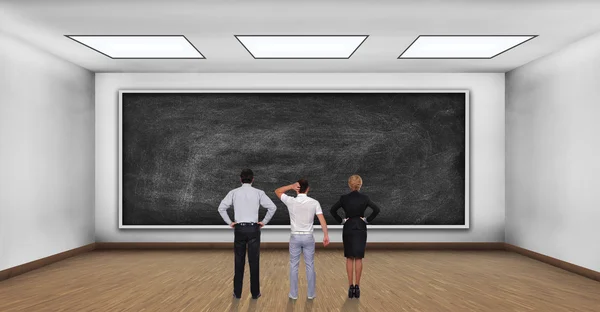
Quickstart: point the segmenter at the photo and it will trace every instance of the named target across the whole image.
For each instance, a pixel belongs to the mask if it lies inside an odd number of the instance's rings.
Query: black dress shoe
[[[354,285],[354,297],[356,298],[360,298],[360,289],[358,285]]]
[[[354,285],[350,285],[348,292],[348,296],[349,298],[353,298],[354,296]]]
[[[239,299],[242,297],[240,296],[236,296],[234,292],[233,296],[234,298]]]
[[[252,299],[258,299],[260,296],[261,298],[261,294],[256,295],[258,296],[252,296]]]

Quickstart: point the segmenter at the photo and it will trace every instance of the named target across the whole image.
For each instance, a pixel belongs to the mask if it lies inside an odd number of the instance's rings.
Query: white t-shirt
[[[309,197],[305,194],[300,194],[296,197],[292,197],[282,193],[281,199],[288,209],[290,217],[291,231],[313,232],[313,224],[315,215],[323,213],[319,201]]]

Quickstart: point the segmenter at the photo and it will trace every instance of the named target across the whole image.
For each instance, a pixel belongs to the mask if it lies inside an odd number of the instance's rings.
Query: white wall
[[[600,33],[569,46],[557,52],[508,73],[506,83],[507,98],[506,117],[506,213],[507,218],[506,239],[509,243],[600,272],[600,62]]]
[[[502,242],[504,238],[504,220],[505,216],[504,143],[504,74],[139,74],[97,73],[96,78],[96,241],[104,242],[231,242],[233,238],[232,230],[118,230],[118,89],[341,89],[467,89],[471,91],[471,229],[465,230],[369,230],[369,241],[392,242],[400,241],[417,242]],[[283,242],[288,240],[289,230],[264,228],[261,241],[270,242]],[[341,241],[340,230],[332,230],[330,236],[333,242]]]
[[[0,270],[19,265],[94,242],[94,74],[0,32]]]

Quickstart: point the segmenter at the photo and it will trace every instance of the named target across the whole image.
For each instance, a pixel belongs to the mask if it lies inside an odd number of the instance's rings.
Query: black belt
[[[236,227],[237,225],[244,226],[253,226],[258,225],[258,223],[252,222],[239,222],[241,223],[236,223]]]

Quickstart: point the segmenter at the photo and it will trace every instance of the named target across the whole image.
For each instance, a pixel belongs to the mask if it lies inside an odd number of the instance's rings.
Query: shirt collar
[[[307,197],[307,194],[305,193],[300,193],[296,195],[299,197]]]
[[[242,187],[249,187],[253,185],[250,183],[244,183],[243,182]]]

